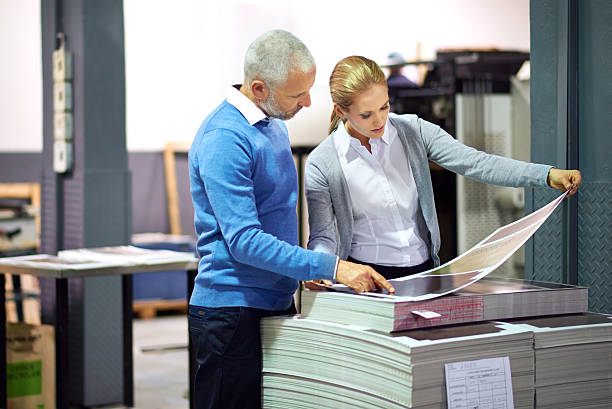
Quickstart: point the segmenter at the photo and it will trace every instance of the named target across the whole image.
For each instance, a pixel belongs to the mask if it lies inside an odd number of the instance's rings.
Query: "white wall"
[[[42,150],[42,69],[40,15],[40,0],[0,0],[0,53],[2,64],[0,64],[0,128],[0,152],[37,152]]]
[[[417,41],[423,44],[423,58],[433,58],[437,48],[460,47],[492,47],[529,51],[529,0],[398,0],[379,2],[367,0],[124,0],[125,15],[127,142],[129,151],[159,151],[167,141],[191,140],[205,115],[224,98],[226,89],[230,84],[242,82],[242,59],[248,44],[258,35],[271,28],[282,28],[293,32],[307,44],[317,61],[317,79],[312,91],[313,105],[288,122],[293,144],[316,143],[325,137],[331,105],[327,89],[327,81],[335,63],[340,59],[351,54],[361,54],[382,63],[389,52],[398,50],[408,59],[415,57]],[[2,90],[8,89],[10,98],[5,98],[0,113],[0,151],[17,150],[40,150],[42,145],[40,34],[40,7],[37,0],[0,0],[0,45],[17,63],[0,66]],[[13,40],[16,32],[20,34],[19,42]]]

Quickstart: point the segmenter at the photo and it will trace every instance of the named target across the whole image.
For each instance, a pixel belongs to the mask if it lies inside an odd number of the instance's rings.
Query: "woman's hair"
[[[246,52],[244,63],[244,77],[247,84],[251,84],[252,81],[256,79],[260,80],[273,89],[286,82],[289,72],[293,70],[304,72],[309,72],[315,68],[315,62],[308,48],[294,35],[284,30],[271,30],[261,35],[251,43]]]
[[[332,101],[344,110],[348,110],[355,96],[365,91],[374,85],[386,85],[386,78],[384,73],[377,63],[367,58],[360,56],[349,56],[339,61],[336,65],[331,75],[329,84]],[[336,128],[341,120],[334,108],[332,112],[329,133],[333,132]]]

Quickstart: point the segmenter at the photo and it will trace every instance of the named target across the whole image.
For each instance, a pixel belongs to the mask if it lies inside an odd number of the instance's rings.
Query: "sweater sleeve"
[[[551,165],[534,164],[500,156],[486,153],[465,145],[455,139],[438,126],[419,118],[419,130],[425,146],[429,159],[443,167],[456,173],[481,182],[503,186],[519,187],[534,186],[547,186],[547,178]]]
[[[316,153],[309,156],[306,162],[305,169],[305,187],[308,210],[308,216],[310,233],[308,244],[309,249],[330,254],[337,254],[336,231],[336,219],[334,213],[328,180],[325,171],[318,166],[313,159]]]
[[[206,149],[201,149],[198,153],[197,159],[200,177],[203,182],[206,194],[222,235],[232,257],[238,262],[301,280],[322,279],[334,279],[336,256],[309,251],[278,239],[274,235],[264,232],[258,217],[254,191],[255,187],[253,178],[254,156],[253,148],[247,139],[231,131],[218,129],[207,134]]]

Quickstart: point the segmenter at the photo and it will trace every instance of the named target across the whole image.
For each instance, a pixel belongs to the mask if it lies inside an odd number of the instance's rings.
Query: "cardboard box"
[[[36,325],[21,323],[7,323],[6,340],[7,366],[7,387],[8,409],[55,409],[55,348],[54,327],[47,325]]]

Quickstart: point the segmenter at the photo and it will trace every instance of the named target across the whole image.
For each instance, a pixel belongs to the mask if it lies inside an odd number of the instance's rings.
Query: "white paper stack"
[[[192,261],[194,257],[193,253],[176,251],[161,249],[148,249],[128,245],[124,246],[119,246],[65,250],[57,253],[60,260],[70,262],[80,262],[117,263],[124,265],[137,265],[157,264],[163,262],[173,262]]]
[[[510,361],[515,408],[532,408],[534,396],[534,364],[532,332],[519,326],[501,328],[492,323],[482,323],[405,331],[391,334],[378,332],[355,325],[346,325],[294,317],[273,317],[262,320],[264,406],[266,408],[334,408],[445,408],[446,396],[444,380],[444,363],[508,356]]]
[[[588,308],[588,288],[552,283],[531,282],[520,280],[487,277],[455,293],[425,301],[407,301],[403,296],[400,287],[394,296],[374,293],[359,294],[329,291],[317,291],[303,290],[301,294],[301,312],[304,317],[317,320],[356,325],[386,332],[391,332],[417,328],[511,318],[586,312]]]
[[[511,320],[507,321],[514,327],[519,326],[534,332],[536,401],[536,408],[612,408],[612,316],[593,313],[585,313],[559,316]]]

